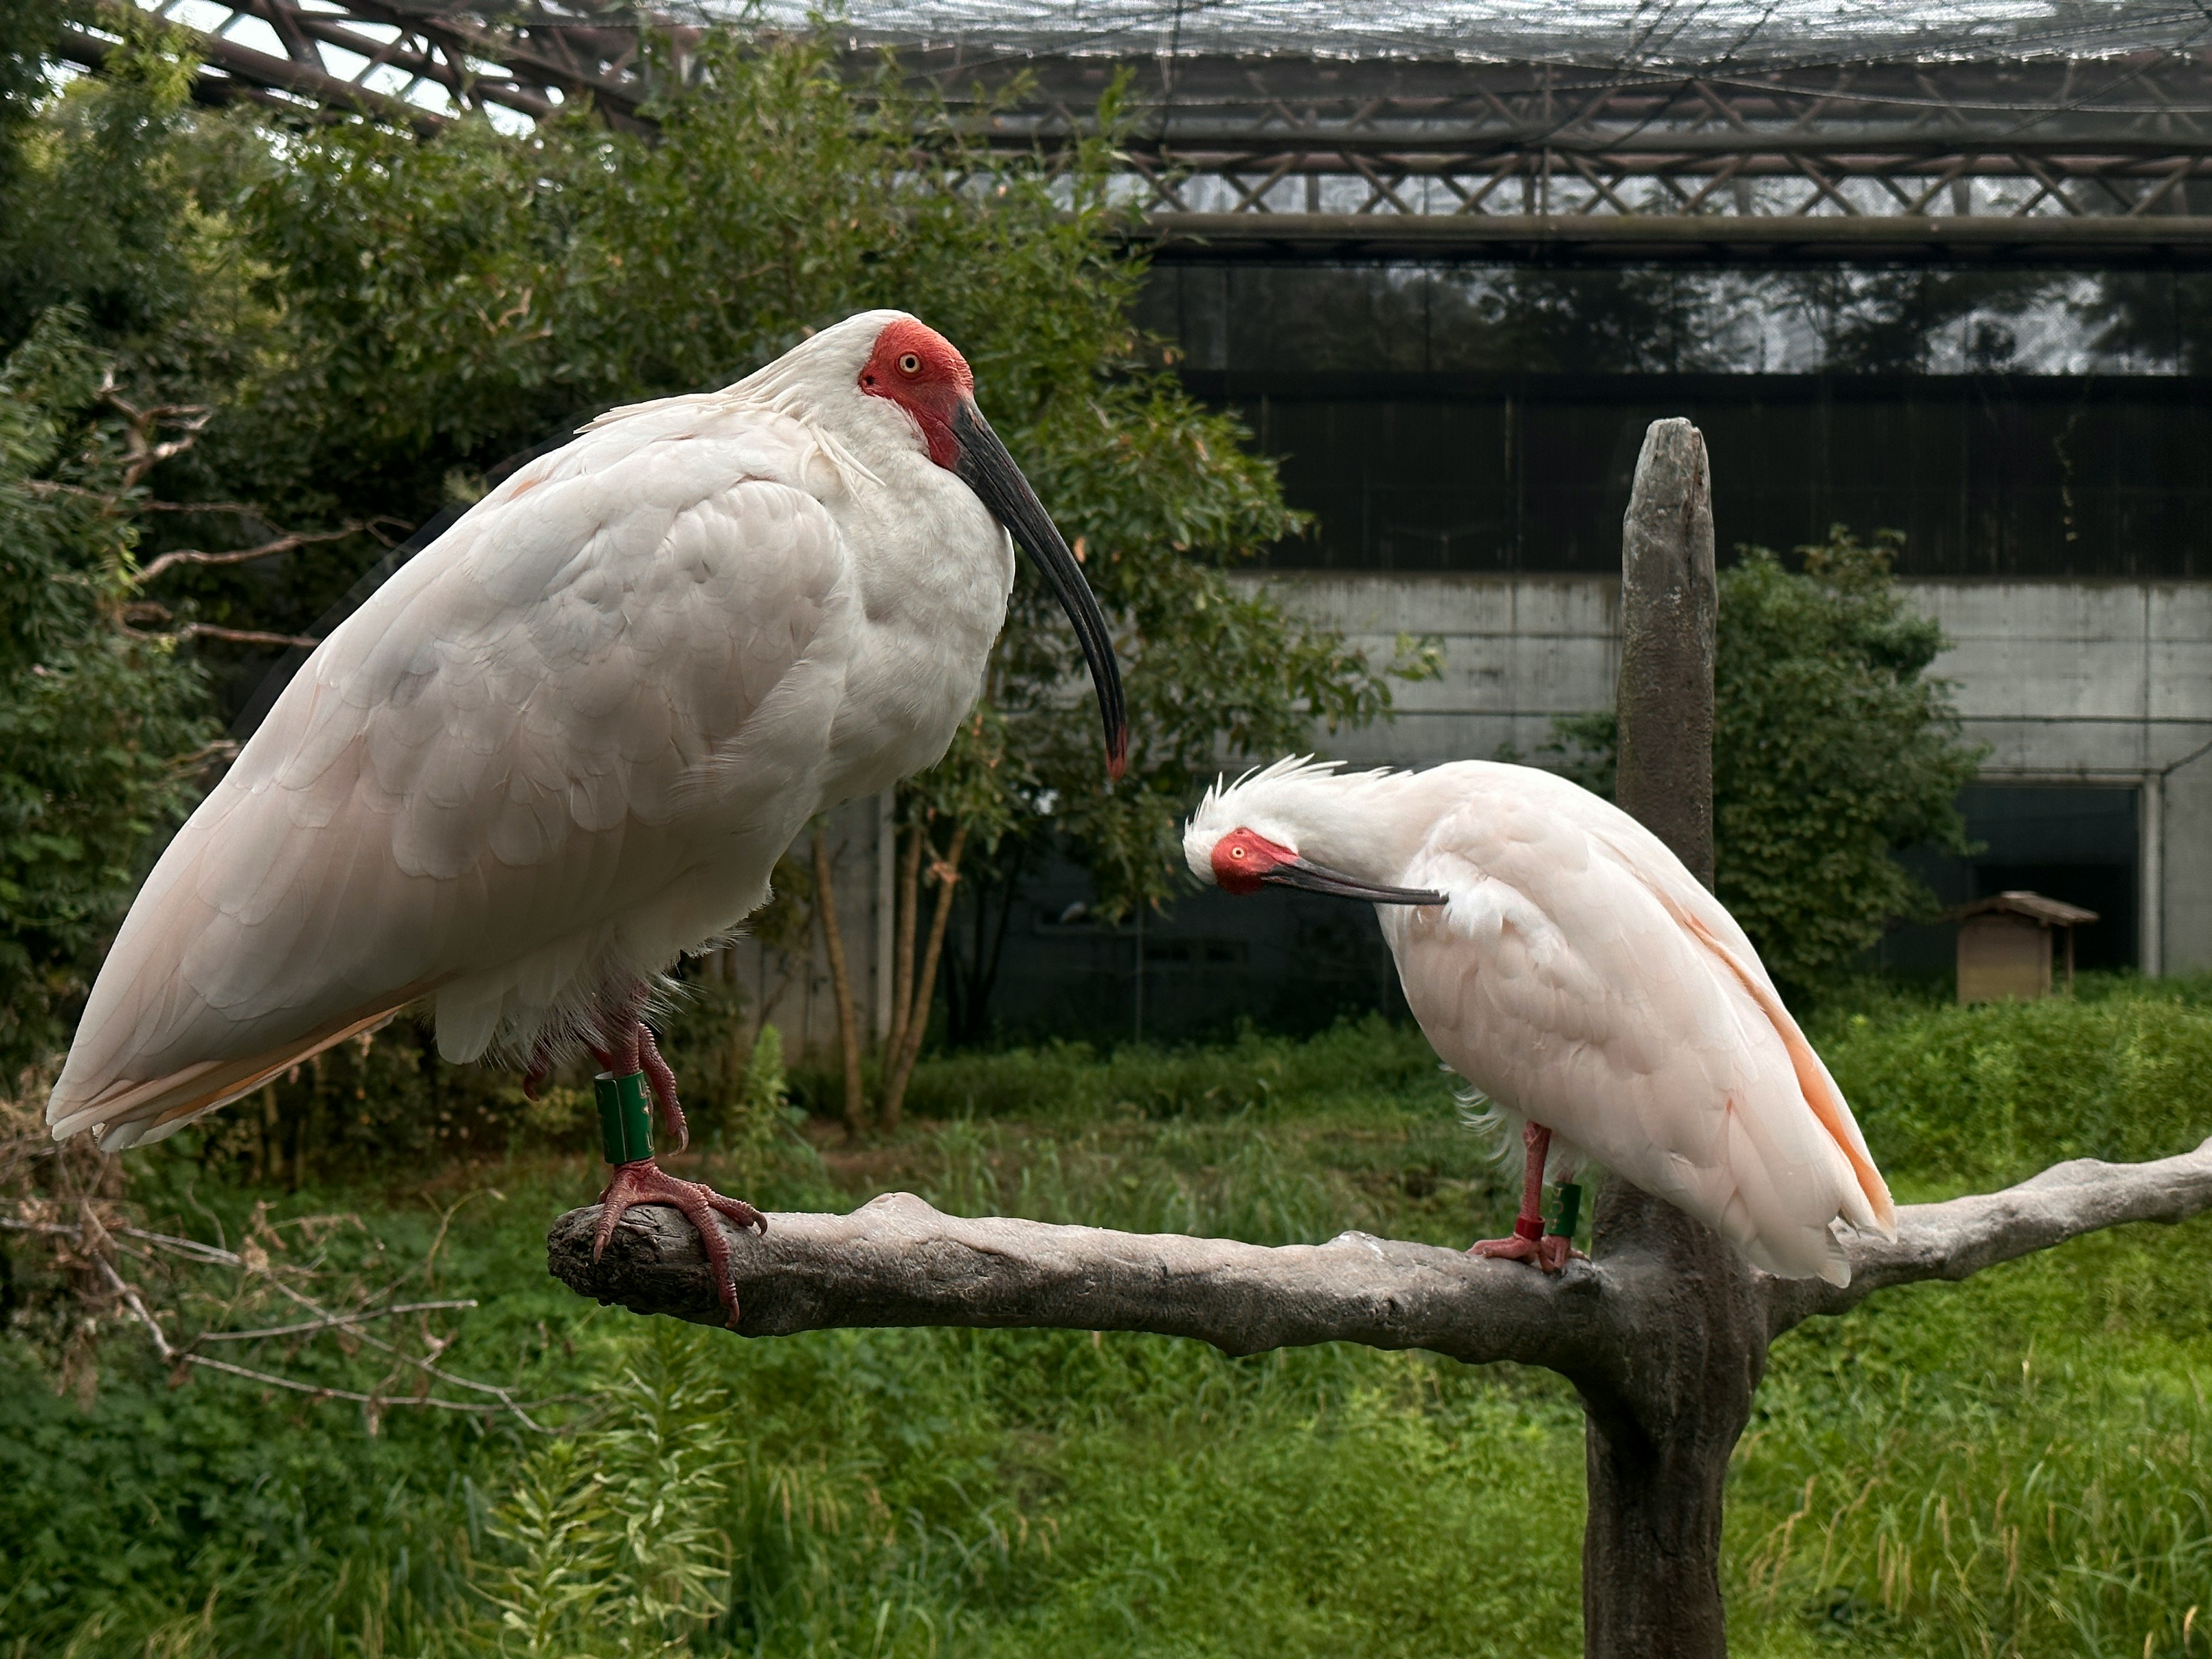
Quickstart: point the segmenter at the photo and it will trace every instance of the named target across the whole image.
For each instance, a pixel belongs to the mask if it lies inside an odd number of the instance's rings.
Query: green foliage
[[[2082,1004],[2062,999],[1914,1010],[1880,1021],[1861,1014],[1824,1051],[1847,1098],[1861,1104],[1860,1118],[1878,1162],[1941,1173],[1940,1180],[1972,1190],[2009,1183],[2061,1159],[2085,1157],[2136,1162],[2186,1149],[2212,1133],[2212,1010],[2177,1005],[2162,995],[2132,994]]]
[[[103,362],[80,338],[81,313],[50,312],[0,366],[0,1066],[10,1077],[57,1045],[66,1006],[82,994],[99,949],[133,891],[146,839],[180,817],[197,793],[190,755],[210,737],[200,675],[165,642],[138,637],[121,623],[134,570],[135,526],[121,496],[124,458],[113,423],[101,424],[95,404]]]
[[[1714,805],[1717,890],[1780,981],[1802,988],[1873,945],[1890,925],[1929,914],[1934,900],[1893,855],[1911,847],[1966,850],[1955,796],[1973,776],[1980,752],[1961,745],[1946,684],[1926,672],[1945,644],[1936,623],[1910,611],[1889,572],[1897,538],[1881,532],[1869,546],[1838,525],[1826,544],[1800,548],[1803,573],[1792,573],[1767,549],[1743,548],[1741,561],[1721,573],[1715,678]],[[1555,722],[1568,775],[1610,798],[1616,719],[1607,712]]]
[[[528,1659],[646,1659],[690,1647],[690,1638],[726,1610],[731,1546],[719,1512],[739,1455],[727,1392],[717,1381],[699,1335],[664,1324],[649,1333],[608,1398],[611,1422],[596,1432],[550,1441],[525,1458],[488,1530],[506,1555],[483,1572],[483,1593],[498,1613],[489,1650]]]

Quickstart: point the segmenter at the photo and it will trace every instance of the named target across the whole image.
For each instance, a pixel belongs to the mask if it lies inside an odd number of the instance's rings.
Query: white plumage
[[[949,431],[925,404],[860,386],[886,338],[941,346],[953,384],[939,403],[973,413],[958,354],[902,313],[854,316],[728,390],[616,410],[507,480],[414,558],[315,650],[230,769],[160,860],[106,959],[48,1109],[56,1137],[94,1128],[107,1149],[156,1139],[421,996],[434,998],[440,1049],[450,1060],[526,1053],[544,1035],[589,1036],[596,1017],[681,952],[725,934],[765,899],[771,867],[811,814],[933,763],[975,699],[1015,574],[1008,532],[934,445]]]
[[[1649,830],[1615,806],[1557,776],[1526,767],[1468,761],[1412,773],[1339,774],[1333,767],[1290,761],[1211,793],[1188,826],[1185,855],[1200,878],[1244,890],[1273,876],[1268,845],[1321,874],[1444,895],[1443,906],[1388,903],[1377,907],[1413,1012],[1439,1054],[1510,1122],[1551,1129],[1550,1168],[1562,1176],[1589,1157],[1711,1226],[1770,1272],[1848,1283],[1849,1267],[1833,1223],[1887,1233],[1894,1224],[1892,1200],[1839,1090],[1788,1012],[1749,940],[1723,907]],[[1272,871],[1251,871],[1230,844],[1240,830],[1255,838],[1239,843]]]

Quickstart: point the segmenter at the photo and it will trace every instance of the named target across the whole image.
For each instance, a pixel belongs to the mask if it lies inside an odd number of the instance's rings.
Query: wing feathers
[[[1770,1271],[1848,1281],[1849,1261],[1829,1230],[1838,1217],[1875,1231],[1893,1226],[1893,1206],[1839,1092],[1787,1012],[1741,931],[1700,886],[1695,904],[1648,866],[1672,857],[1624,815],[1561,781],[1511,768],[1450,768],[1458,803],[1442,812],[1417,857],[1390,880],[1450,894],[1443,913],[1394,908],[1382,917],[1413,1012],[1443,1057],[1509,1115],[1537,1123],[1723,1232]]]
[[[789,829],[755,796],[823,767],[847,653],[864,623],[851,553],[827,507],[798,484],[815,447],[799,422],[750,413],[749,427],[702,405],[605,427],[520,474],[399,571],[317,650],[219,787],[165,853],[109,953],[47,1114],[58,1131],[106,1125],[108,1146],[165,1134],[441,983],[446,1051],[478,1053],[510,1023],[593,993],[610,961],[645,970],[738,920],[720,907],[755,893]],[[677,885],[732,854],[761,862],[704,893]],[[768,707],[783,712],[771,741],[756,731]]]

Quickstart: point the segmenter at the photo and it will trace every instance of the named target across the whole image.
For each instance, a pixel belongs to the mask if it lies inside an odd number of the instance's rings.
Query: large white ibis
[[[1545,1235],[1538,1200],[1547,1168],[1562,1180],[1592,1158],[1702,1221],[1774,1273],[1848,1283],[1850,1270],[1835,1224],[1892,1234],[1893,1201],[1841,1092],[1788,1012],[1749,940],[1725,909],[1656,836],[1622,811],[1562,778],[1526,767],[1468,761],[1414,772],[1354,774],[1292,759],[1210,792],[1187,828],[1185,855],[1194,874],[1235,894],[1277,884],[1376,902],[1412,1011],[1438,1054],[1522,1133],[1527,1151],[1522,1205],[1513,1238],[1477,1243],[1474,1252],[1564,1266],[1569,1239]]]
[[[645,1141],[643,1072],[672,1135],[684,1133],[673,1084],[640,1016],[649,986],[681,954],[726,934],[766,899],[771,867],[811,815],[933,763],[975,698],[1015,575],[1011,532],[1052,583],[1080,639],[1105,720],[1108,768],[1118,772],[1127,744],[1121,689],[1106,624],[1065,543],[974,402],[969,366],[945,338],[902,312],[852,316],[728,389],[614,410],[501,483],[324,641],[155,866],[104,963],[47,1110],[57,1139],[90,1130],[108,1150],[156,1140],[422,998],[434,1004],[440,1052],[459,1062],[495,1052],[541,1072],[553,1057],[584,1048],[599,1057],[615,1176],[604,1197],[601,1243],[630,1203],[672,1204],[699,1226],[736,1317],[728,1248],[710,1212],[764,1226],[752,1207],[659,1171]]]

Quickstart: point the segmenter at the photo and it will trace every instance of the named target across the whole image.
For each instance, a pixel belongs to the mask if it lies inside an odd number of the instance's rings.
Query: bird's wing
[[[159,860],[105,963],[47,1114],[57,1135],[104,1125],[103,1146],[126,1145],[166,1133],[422,995],[526,957],[544,982],[517,994],[552,1000],[591,942],[712,851],[700,835],[741,833],[767,797],[822,763],[841,665],[859,614],[848,558],[830,514],[799,482],[818,459],[783,417],[719,420],[712,405],[643,411],[532,464],[409,563],[312,655],[234,766]],[[441,1047],[481,1051],[501,1012],[496,998],[455,1039],[441,1006]]]
[[[1827,1226],[1838,1214],[1869,1227],[1881,1224],[1844,1150],[1807,1102],[1788,1043],[1753,988],[1612,843],[1538,789],[1486,787],[1442,817],[1403,879],[1450,894],[1443,911],[1395,911],[1384,918],[1413,1012],[1443,1057],[1502,1107],[1536,1121],[1742,1244],[1761,1265],[1796,1274],[1849,1273]]]
[[[1560,779],[1553,781],[1567,793],[1566,811],[1653,892],[1678,924],[1701,941],[1744,988],[1783,1041],[1805,1102],[1847,1158],[1881,1231],[1894,1232],[1894,1204],[1841,1090],[1790,1012],[1747,935],[1723,905],[1645,825],[1613,805]]]

